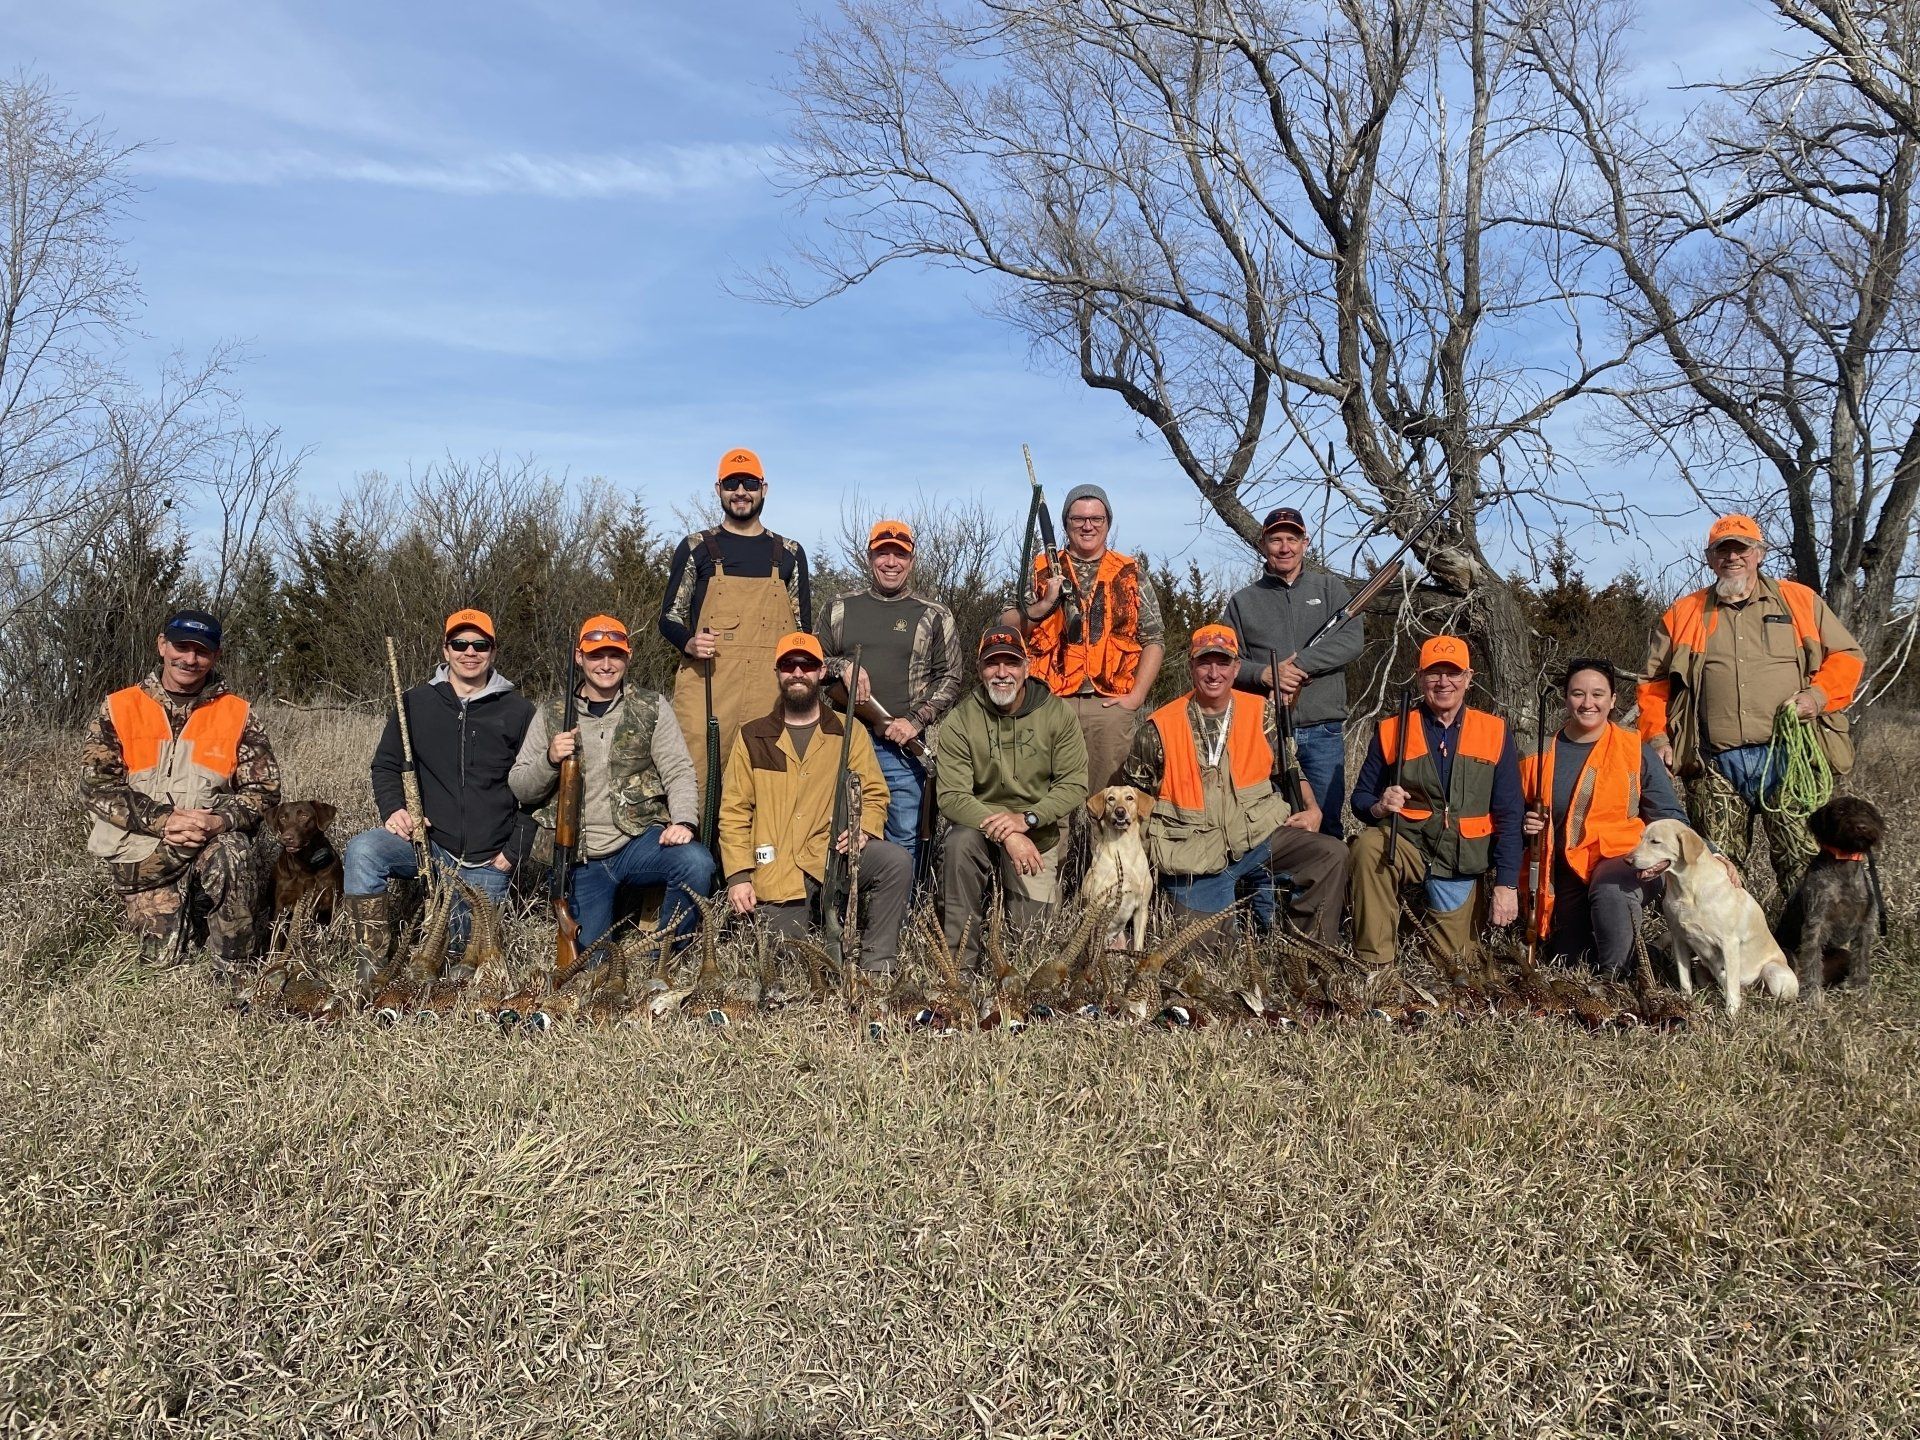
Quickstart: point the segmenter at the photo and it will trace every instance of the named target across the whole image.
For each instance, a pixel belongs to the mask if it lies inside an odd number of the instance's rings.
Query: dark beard
[[[753,495],[751,507],[744,515],[737,514],[730,506],[724,507],[728,517],[738,523],[746,523],[758,519],[764,507],[767,492],[763,489]]]
[[[781,695],[783,713],[789,716],[803,714],[815,708],[820,700],[821,686],[816,682],[811,684],[806,695],[797,699],[783,683]]]

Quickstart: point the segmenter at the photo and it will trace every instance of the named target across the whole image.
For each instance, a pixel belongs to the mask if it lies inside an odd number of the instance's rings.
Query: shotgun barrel
[[[554,826],[554,857],[550,880],[550,898],[556,921],[556,946],[552,980],[556,987],[567,983],[579,966],[578,936],[580,926],[571,913],[568,884],[577,853],[583,787],[578,746],[560,762]],[[578,664],[570,650],[561,725],[562,733],[576,729],[578,721]]]
[[[1391,766],[1390,787],[1401,787],[1404,775],[1404,759],[1408,744],[1408,729],[1411,718],[1412,702],[1412,688],[1403,685],[1398,715],[1399,719],[1395,751]],[[1388,838],[1383,854],[1383,869],[1391,870],[1396,864],[1401,815],[1396,809],[1389,815]]]
[[[386,645],[395,710],[403,756],[401,775],[405,807],[409,816],[418,877],[425,894],[430,900],[436,892],[438,882],[432,866],[426,820],[411,738],[410,722],[407,713],[394,638],[387,635]]]

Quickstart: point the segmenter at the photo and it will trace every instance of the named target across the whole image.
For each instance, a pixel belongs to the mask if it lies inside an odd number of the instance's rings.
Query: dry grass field
[[[1263,1436],[1887,1436],[1920,1434],[1920,952],[1912,927],[1920,853],[1911,833],[1920,727],[1880,725],[1858,778],[1894,818],[1887,877],[1898,932],[1870,1002],[1843,992],[1822,1010],[1755,1003],[1730,1027],[1709,995],[1687,1030],[1584,1033],[1553,1023],[1493,1022],[1407,1034],[1360,1022],[1287,1032],[1159,1032],[1065,1021],[1012,1035],[866,1041],[812,1013],[719,1032],[700,1026],[507,1038],[479,1026],[314,1028],[222,1013],[196,971],[145,969],[112,930],[102,878],[82,856],[70,742],[0,751],[0,1426],[8,1435]],[[363,774],[372,723],[352,716],[276,715],[291,794],[341,802],[340,836],[371,819]]]

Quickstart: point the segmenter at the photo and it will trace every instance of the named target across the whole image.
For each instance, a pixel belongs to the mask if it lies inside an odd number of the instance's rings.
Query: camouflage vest
[[[667,793],[653,756],[652,739],[661,708],[668,703],[662,695],[639,685],[630,685],[625,689],[606,755],[604,777],[594,774],[596,757],[583,747],[584,791],[590,797],[604,783],[614,824],[626,835],[638,836],[651,826],[669,823]],[[561,729],[562,710],[558,699],[545,702],[542,711],[550,737]],[[553,828],[558,792],[536,811],[536,821],[545,829]],[[592,717],[581,714],[583,724],[592,724]]]

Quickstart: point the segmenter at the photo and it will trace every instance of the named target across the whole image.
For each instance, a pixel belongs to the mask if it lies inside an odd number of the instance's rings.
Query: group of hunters
[[[1657,624],[1637,688],[1637,729],[1614,722],[1621,678],[1606,658],[1575,659],[1560,679],[1567,719],[1537,755],[1521,756],[1507,720],[1468,704],[1474,664],[1466,641],[1440,634],[1420,646],[1414,706],[1379,721],[1348,794],[1344,671],[1361,653],[1361,625],[1325,625],[1351,598],[1339,578],[1306,565],[1313,536],[1300,510],[1276,508],[1263,521],[1261,575],[1186,641],[1192,689],[1148,712],[1168,638],[1146,569],[1108,544],[1115,516],[1102,488],[1082,484],[1065,497],[1063,547],[1037,557],[1027,598],[976,638],[959,636],[949,609],[915,593],[913,529],[893,519],[871,527],[866,589],[833,599],[816,629],[805,550],[761,523],[769,482],[756,454],[735,448],[718,465],[719,522],[676,547],[657,629],[680,654],[671,698],[628,681],[633,635],[620,619],[600,614],[579,627],[573,728],[556,699],[536,707],[497,670],[495,624],[477,608],[448,616],[439,670],[402,696],[433,861],[488,896],[506,894],[528,810],[550,828],[561,763],[577,755],[583,788],[570,906],[583,948],[610,931],[623,889],[665,887],[659,924],[686,934],[702,923],[698,899],[723,891],[729,910],[791,936],[823,922],[830,845],[857,852],[864,967],[891,970],[915,885],[937,885],[949,946],[977,940],[995,887],[1015,925],[1033,920],[1062,899],[1063,836],[1090,793],[1123,783],[1151,801],[1144,834],[1159,886],[1177,914],[1217,914],[1257,889],[1298,929],[1334,941],[1350,912],[1353,948],[1371,965],[1392,959],[1404,901],[1417,898],[1441,944],[1461,950],[1484,924],[1511,926],[1522,913],[1523,852],[1531,835],[1552,837],[1527,914],[1547,955],[1624,976],[1640,911],[1653,886],[1625,861],[1650,820],[1685,819],[1736,868],[1758,815],[1783,895],[1816,850],[1802,822],[1768,804],[1775,713],[1792,709],[1837,753],[1863,664],[1860,647],[1813,590],[1763,573],[1767,541],[1749,516],[1721,516],[1705,539],[1713,583],[1673,603]],[[260,898],[250,839],[280,795],[279,765],[252,709],[221,680],[221,622],[184,609],[165,620],[152,675],[105,698],[86,735],[81,788],[128,927],[157,949],[181,942],[196,917],[217,970],[239,973],[252,958]],[[357,943],[378,954],[388,946],[388,880],[416,874],[419,853],[402,787],[402,732],[392,715],[371,762],[378,824],[344,846],[346,915]],[[715,833],[700,835],[712,728],[722,757]],[[948,823],[937,873],[923,867],[927,806]],[[860,795],[833,836],[842,754]],[[1348,843],[1343,806],[1360,825]]]

